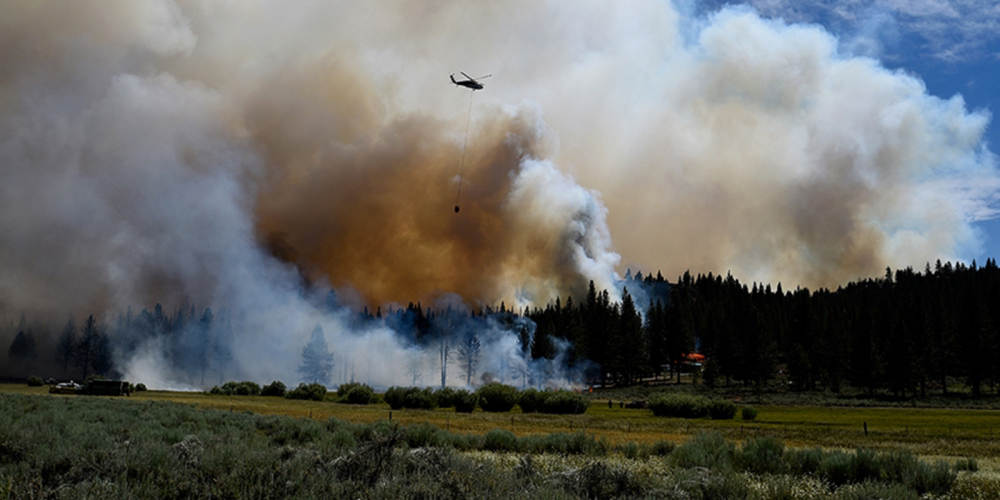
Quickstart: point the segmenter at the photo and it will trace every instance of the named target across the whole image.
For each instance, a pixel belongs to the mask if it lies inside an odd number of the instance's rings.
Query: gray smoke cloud
[[[832,286],[894,267],[960,257],[979,241],[971,222],[994,217],[998,182],[995,157],[981,141],[990,114],[967,111],[961,98],[930,97],[919,79],[883,68],[876,60],[842,55],[835,38],[819,28],[765,20],[746,9],[728,9],[693,19],[666,2],[593,3],[454,3],[250,2],[224,6],[215,2],[149,0],[117,3],[8,3],[0,7],[0,315],[78,316],[162,303],[175,308],[191,303],[230,310],[238,337],[233,376],[293,380],[301,349],[318,322],[336,351],[350,354],[361,380],[383,385],[409,382],[416,365],[430,384],[438,367],[385,327],[351,328],[345,313],[331,314],[302,288],[303,278],[317,290],[331,285],[360,304],[403,303],[457,292],[467,304],[542,304],[558,295],[581,294],[589,280],[612,289],[620,267],[664,270],[664,275],[729,270],[742,279],[809,286]],[[138,380],[178,381],[162,364],[162,346],[151,343],[121,364]],[[511,366],[517,339],[501,330],[486,342],[498,354],[484,365]],[[448,73],[494,74],[474,97],[447,82]],[[460,215],[452,213],[468,116],[470,124]]]

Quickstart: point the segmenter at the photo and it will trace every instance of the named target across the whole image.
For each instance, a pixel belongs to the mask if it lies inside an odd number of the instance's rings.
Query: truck
[[[111,380],[93,379],[87,381],[77,390],[77,394],[82,395],[96,395],[119,396],[130,396],[129,383],[123,380]]]

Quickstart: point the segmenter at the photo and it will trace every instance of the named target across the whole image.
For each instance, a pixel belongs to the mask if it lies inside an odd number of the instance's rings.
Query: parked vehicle
[[[77,394],[78,390],[83,386],[72,381],[68,381],[70,382],[58,383],[54,385],[49,388],[49,393],[58,394]]]
[[[84,383],[84,385],[77,390],[77,394],[85,395],[130,396],[129,385],[128,381],[116,380],[111,380],[93,379]]]

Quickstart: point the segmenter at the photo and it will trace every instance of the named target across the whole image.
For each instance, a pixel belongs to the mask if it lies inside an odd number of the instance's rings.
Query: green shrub
[[[784,451],[784,444],[772,437],[761,437],[747,440],[741,449],[740,458],[741,467],[747,471],[760,474],[779,474],[785,472],[787,466],[783,459]]]
[[[652,398],[648,405],[655,416],[682,418],[700,418],[708,415],[708,407],[710,400],[701,396],[694,396],[683,394],[662,394]]]
[[[741,416],[742,420],[747,421],[752,421],[756,419],[757,415],[757,411],[754,407],[748,406],[744,406],[741,410]]]
[[[443,436],[444,432],[434,425],[423,423],[421,424],[411,425],[404,430],[403,439],[410,448],[417,448],[435,446],[441,446],[447,442]]]
[[[44,385],[44,382],[42,378],[38,376],[30,376],[27,380],[27,385],[31,387],[40,387]]]
[[[534,413],[540,411],[546,399],[546,395],[545,393],[534,388],[528,388],[520,391],[518,398],[518,403],[523,413]]]
[[[708,405],[708,413],[711,419],[716,420],[726,420],[733,419],[735,416],[737,411],[737,407],[734,403],[727,401],[711,401]]]
[[[147,391],[147,386],[143,383],[140,382],[135,385],[135,392],[138,392]]]
[[[338,398],[344,398],[350,391],[352,389],[356,387],[362,386],[363,384],[356,382],[350,382],[348,383],[340,384],[337,389],[336,393]]]
[[[923,462],[919,462],[906,477],[902,478],[904,483],[921,495],[927,493],[931,493],[937,495],[943,495],[951,490],[957,478],[957,472],[950,469],[946,461],[938,461],[933,465]]]
[[[403,408],[416,409],[434,409],[437,405],[437,400],[434,396],[433,391],[429,388],[422,389],[415,387],[399,387],[393,386],[388,389],[383,396],[383,398],[390,408],[398,410]]]
[[[589,399],[582,395],[569,391],[555,391],[557,392],[546,393],[541,409],[542,412],[552,414],[584,414],[589,407]]]
[[[383,395],[383,400],[389,405],[391,409],[398,410],[403,408],[402,403],[402,395],[405,388],[393,386],[387,389]]]
[[[961,458],[956,461],[954,469],[957,471],[962,471],[975,472],[979,470],[978,466],[978,462],[974,459],[970,458]]]
[[[272,383],[265,386],[261,389],[261,396],[269,396],[284,397],[287,391],[286,386],[280,381],[272,381]]]
[[[852,463],[851,459],[846,453],[839,451],[834,451],[825,455],[819,465],[818,472],[818,476],[825,481],[836,486],[847,484],[853,478],[852,471]]]
[[[475,409],[478,403],[478,395],[465,390],[458,390],[456,394],[454,401],[456,412],[465,413],[472,413]]]
[[[310,384],[300,383],[296,388],[286,393],[285,397],[289,399],[295,399],[321,401],[324,400],[328,389],[322,384],[314,383]]]
[[[657,440],[651,447],[650,453],[653,455],[662,456],[669,456],[672,452],[676,445],[672,441],[662,440]]]
[[[437,406],[437,402],[432,390],[429,387],[422,390],[417,388],[411,388],[404,394],[403,403],[405,408],[432,410]]]
[[[451,408],[456,406],[457,391],[450,387],[443,387],[435,390],[433,394],[436,400],[438,408]]]
[[[904,500],[918,500],[920,495],[902,485],[894,483],[872,482],[865,483],[839,489],[833,497],[836,500],[864,500],[881,499]]]
[[[348,404],[363,405],[369,404],[375,397],[375,395],[372,389],[366,385],[356,385],[347,392],[346,396],[340,399]]]
[[[630,498],[639,496],[643,491],[643,486],[633,474],[625,467],[618,465],[609,465],[598,461],[589,464],[579,469],[575,474],[571,474],[564,478],[568,490],[573,492],[583,498]]]
[[[858,448],[854,454],[850,456],[850,463],[851,475],[850,482],[856,483],[860,483],[872,480],[877,480],[881,479],[881,467],[874,451],[864,448]]]
[[[688,441],[675,448],[671,454],[671,459],[679,466],[685,468],[700,467],[727,470],[731,469],[736,455],[735,445],[726,442],[722,435],[717,432],[700,432]]]
[[[495,382],[491,382],[479,388],[477,392],[479,399],[479,405],[485,412],[509,412],[517,402],[517,391],[514,387]]]
[[[624,457],[633,460],[641,458],[643,454],[642,451],[643,451],[637,443],[633,442],[626,442],[616,447],[617,450],[621,452]]]
[[[817,447],[809,449],[793,449],[787,450],[784,454],[784,459],[791,474],[798,475],[811,475],[815,474],[819,471],[821,462],[824,460],[824,453],[822,449]]]
[[[510,431],[502,429],[491,429],[485,436],[482,448],[487,451],[504,452],[511,452],[518,451],[518,438]]]
[[[259,385],[251,381],[246,381],[240,382],[230,381],[225,383],[222,387],[214,386],[209,392],[214,395],[232,395],[255,396],[260,395],[261,389]]]
[[[714,471],[706,471],[702,469],[690,469],[681,474],[678,489],[687,493],[682,498],[725,499],[741,499],[754,498],[747,483],[737,474],[730,470]]]

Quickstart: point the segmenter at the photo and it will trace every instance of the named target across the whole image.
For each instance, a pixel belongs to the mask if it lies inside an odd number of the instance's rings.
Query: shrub
[[[837,491],[835,498],[838,500],[858,500],[881,499],[904,500],[918,500],[920,495],[902,485],[898,484],[877,482],[868,482],[861,484],[841,489]]]
[[[296,399],[307,400],[324,401],[327,391],[326,387],[322,384],[314,383],[310,384],[300,383],[298,387],[286,393],[285,397],[289,399]]]
[[[955,471],[962,471],[975,472],[979,470],[978,466],[978,462],[974,459],[970,458],[961,458],[956,461],[955,466]]]
[[[31,387],[40,387],[44,385],[44,382],[42,378],[38,376],[30,376],[27,380],[27,385]]]
[[[286,395],[287,389],[283,383],[279,381],[272,381],[272,383],[267,385],[262,388],[261,393],[262,396],[271,396],[282,397]]]
[[[735,454],[735,445],[726,442],[722,435],[717,432],[700,432],[688,441],[673,450],[671,457],[678,466],[686,468],[699,467],[727,470],[731,469]]]
[[[437,402],[437,406],[441,408],[448,408],[455,407],[456,403],[457,393],[455,389],[448,387],[444,387],[436,390],[433,394]]]
[[[820,470],[820,465],[824,458],[824,453],[822,449],[817,447],[809,449],[793,449],[787,450],[784,454],[784,459],[791,473],[795,475],[810,475],[815,474]]]
[[[585,396],[568,391],[556,391],[558,392],[548,393],[543,401],[541,411],[545,413],[556,414],[584,414],[589,407],[589,400]]]
[[[937,495],[943,495],[951,490],[957,477],[957,472],[950,470],[948,464],[943,461],[938,461],[933,465],[922,462],[918,462],[912,471],[904,478],[902,478],[904,483],[919,494],[930,493]]]
[[[819,465],[818,472],[818,476],[825,481],[836,486],[847,484],[852,479],[851,462],[850,458],[846,453],[839,451],[834,451],[825,455]]]
[[[637,443],[633,442],[628,442],[623,444],[616,447],[623,455],[625,458],[632,459],[638,459],[642,455],[642,451]]]
[[[741,416],[742,420],[747,421],[752,421],[756,419],[757,413],[756,409],[750,406],[744,406],[741,410]]]
[[[859,483],[871,480],[879,480],[881,477],[881,467],[874,451],[864,448],[858,448],[855,453],[850,458],[851,482]]]
[[[437,406],[437,401],[431,388],[422,389],[415,387],[398,387],[392,386],[384,393],[384,400],[391,408],[396,410],[404,408],[417,409],[433,409]]]
[[[409,447],[413,448],[417,448],[435,446],[440,446],[446,442],[443,436],[444,431],[433,425],[425,423],[410,426],[405,428],[403,438]]]
[[[456,391],[455,404],[454,404],[456,412],[467,413],[472,413],[476,408],[478,401],[478,395],[465,390]]]
[[[491,382],[479,388],[477,392],[479,399],[479,404],[482,409],[487,412],[509,412],[517,402],[517,391],[514,387],[495,382]]]
[[[657,396],[652,398],[648,406],[653,412],[655,416],[673,417],[682,418],[700,418],[708,415],[708,405],[710,401],[706,397],[680,394],[667,394]]]
[[[733,419],[735,416],[737,411],[737,407],[734,403],[727,401],[713,401],[708,404],[708,413],[711,419],[716,420],[726,420]]]
[[[357,385],[350,389],[350,390],[342,400],[345,403],[358,405],[368,405],[375,397],[373,390],[366,385]]]
[[[485,436],[482,448],[488,451],[505,451],[509,452],[518,451],[518,441],[516,436],[510,431],[502,429],[492,429]]]
[[[135,385],[135,392],[138,392],[147,391],[147,386],[143,383],[140,382]]]
[[[389,405],[391,409],[397,410],[402,409],[402,395],[405,388],[393,386],[387,389],[383,395],[383,400]]]
[[[672,441],[662,440],[657,440],[651,447],[650,453],[653,455],[662,456],[669,456],[672,452],[676,445]]]
[[[545,393],[534,388],[528,388],[521,391],[518,397],[518,403],[523,413],[534,413],[540,411],[546,399],[546,395]]]
[[[784,472],[787,466],[783,460],[784,450],[784,444],[772,437],[761,437],[747,440],[741,450],[740,461],[742,469],[759,474],[779,474]]]
[[[429,388],[422,389],[416,388],[411,388],[404,394],[403,403],[405,408],[432,410],[437,406],[437,402],[432,390]]]
[[[593,462],[581,468],[574,474],[568,475],[564,480],[568,480],[567,489],[584,498],[629,498],[639,496],[643,491],[643,485],[627,468],[620,465],[609,465],[602,462]]]
[[[261,389],[259,385],[251,381],[245,381],[241,382],[229,381],[224,384],[221,388],[217,386],[213,387],[209,392],[214,395],[240,395],[253,396],[260,395]]]
[[[363,384],[356,382],[350,382],[348,383],[340,384],[337,389],[336,393],[338,398],[344,398],[350,391],[352,389],[356,387],[362,386]]]

